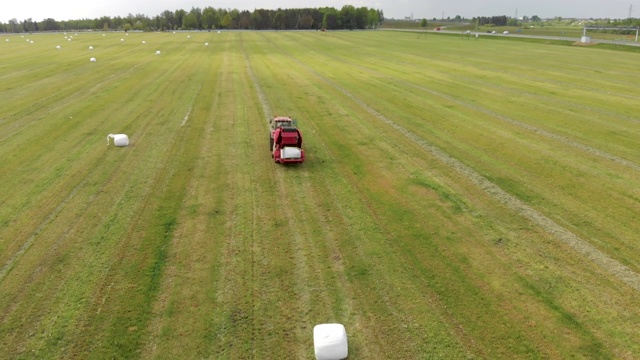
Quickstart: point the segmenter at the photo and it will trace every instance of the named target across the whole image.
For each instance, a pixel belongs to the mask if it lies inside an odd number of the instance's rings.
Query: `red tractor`
[[[302,163],[304,160],[304,152],[302,149],[302,137],[300,131],[297,129],[295,120],[288,117],[277,116],[269,123],[271,124],[270,137],[270,147],[271,155],[276,163]]]

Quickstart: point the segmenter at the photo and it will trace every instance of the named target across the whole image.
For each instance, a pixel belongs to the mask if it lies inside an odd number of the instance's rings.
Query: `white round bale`
[[[94,49],[93,46],[89,46],[89,50],[93,50]]]
[[[157,55],[161,55],[161,50],[160,52],[159,50],[154,53]]]
[[[30,43],[33,44],[34,42],[35,41],[31,40]]]
[[[96,58],[92,57],[91,59],[90,57],[90,62],[97,62]]]
[[[220,31],[218,29],[217,33],[220,34]]]
[[[124,42],[124,39],[122,38],[119,40],[122,42]]]
[[[208,41],[206,44],[205,42],[205,46],[209,46],[209,45]]]
[[[146,44],[146,40],[145,42],[144,40],[140,43],[145,44]]]
[[[332,324],[320,324],[315,326],[313,331],[314,347],[315,355],[317,360],[337,360],[346,358],[348,355],[348,345],[347,336],[345,328],[342,324],[330,323]]]
[[[108,147],[110,144],[110,139],[113,139],[113,144],[120,147],[123,146],[128,146],[129,144],[129,139],[127,135],[125,134],[109,134],[107,137],[107,141]]]
[[[57,44],[56,49],[61,49],[61,47],[62,46],[58,45]]]

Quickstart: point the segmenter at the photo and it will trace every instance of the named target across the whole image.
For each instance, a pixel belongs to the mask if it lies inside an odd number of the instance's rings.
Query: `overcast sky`
[[[503,15],[514,17],[517,11],[518,17],[536,15],[542,18],[563,17],[624,19],[628,17],[632,5],[632,17],[640,19],[640,0],[489,0],[484,1],[470,0],[207,0],[45,0],[2,0],[0,4],[0,21],[7,23],[13,17],[20,21],[30,18],[36,21],[41,21],[46,18],[61,20],[120,16],[124,17],[128,14],[142,14],[152,17],[164,11],[182,9],[188,11],[193,7],[207,7],[244,10],[252,11],[257,8],[271,9],[284,8],[315,8],[327,6],[339,9],[346,5],[378,9],[382,10],[386,18],[403,18],[413,15],[417,19],[425,18],[429,19],[447,17],[453,18],[457,15],[464,17]]]

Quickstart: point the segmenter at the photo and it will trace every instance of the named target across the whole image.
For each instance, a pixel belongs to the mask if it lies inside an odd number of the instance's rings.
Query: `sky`
[[[536,15],[542,18],[551,18],[559,16],[565,18],[600,18],[623,19],[628,18],[631,5],[632,9],[631,17],[640,18],[640,0],[487,0],[483,1],[473,0],[207,0],[44,0],[3,0],[0,5],[0,21],[7,23],[12,17],[20,21],[30,18],[35,21],[41,21],[47,18],[62,20],[121,16],[125,17],[129,14],[142,14],[152,17],[160,14],[165,10],[174,11],[180,9],[188,11],[193,7],[207,7],[253,11],[258,8],[270,9],[285,8],[316,8],[328,6],[339,9],[346,5],[378,9],[382,10],[386,18],[402,19],[413,16],[414,19],[453,18],[457,15],[465,17],[504,15],[512,17],[532,16]]]

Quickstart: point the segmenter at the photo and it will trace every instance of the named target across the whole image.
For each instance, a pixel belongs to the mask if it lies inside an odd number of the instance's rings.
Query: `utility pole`
[[[628,15],[628,19],[631,19],[632,15],[632,4],[630,4],[629,9]]]

